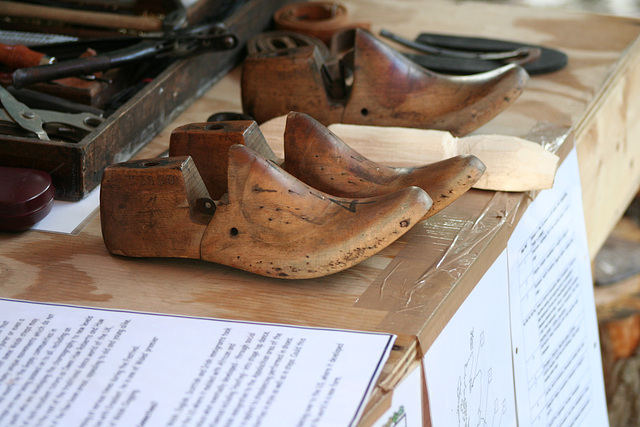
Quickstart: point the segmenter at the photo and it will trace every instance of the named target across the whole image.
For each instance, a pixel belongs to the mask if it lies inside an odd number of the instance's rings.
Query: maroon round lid
[[[39,170],[0,166],[0,230],[11,231],[17,231],[29,228],[48,214],[52,206],[55,190],[49,174]]]

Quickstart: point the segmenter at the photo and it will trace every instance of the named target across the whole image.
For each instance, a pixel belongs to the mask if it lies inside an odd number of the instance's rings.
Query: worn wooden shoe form
[[[126,162],[106,168],[103,176],[100,205],[103,237],[107,249],[114,254],[137,257],[175,257],[198,258],[270,277],[293,279],[320,277],[346,269],[368,258],[398,239],[422,218],[431,206],[431,200],[423,189],[410,187],[382,196],[358,199],[351,199],[335,197],[311,188],[246,146],[233,144],[228,151],[228,195],[215,202],[211,199],[191,157],[174,157]]]
[[[305,113],[290,112],[287,116],[284,137],[284,162],[273,154],[256,123],[252,121],[236,121],[188,124],[177,128],[172,132],[170,140],[170,156],[192,156],[209,192],[215,200],[227,191],[226,178],[219,173],[227,169],[225,154],[231,144],[238,143],[260,151],[266,157],[278,163],[289,173],[314,188],[334,196],[354,198],[372,197],[396,191],[409,186],[417,186],[426,191],[434,202],[424,218],[428,218],[442,210],[471,188],[482,176],[486,166],[474,155],[461,155],[419,167],[398,168],[385,166],[369,160],[358,154],[327,128]]]
[[[316,44],[292,43],[273,43],[268,46],[276,46],[275,50],[252,48],[243,65],[241,81],[243,110],[260,123],[292,111],[307,113],[326,126],[333,123],[342,123],[446,130],[457,136],[465,135],[486,123],[512,104],[522,92],[529,76],[520,65],[510,64],[491,71],[467,76],[453,76],[435,73],[416,64],[363,29],[351,29],[335,34],[329,55]],[[278,32],[277,37],[284,40],[287,36]],[[270,37],[268,32],[257,37]]]
[[[293,112],[288,114],[284,137],[284,146],[285,160],[282,166],[285,170],[311,186],[324,192],[342,197],[370,197],[395,191],[408,186],[417,186],[427,191],[434,203],[425,216],[426,219],[442,210],[471,188],[481,178],[486,166],[474,155],[461,155],[419,167],[390,167],[371,161],[359,154],[328,129],[306,114]]]

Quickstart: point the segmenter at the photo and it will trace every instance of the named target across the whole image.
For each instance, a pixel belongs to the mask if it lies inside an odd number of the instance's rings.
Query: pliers
[[[66,113],[48,110],[32,109],[18,100],[6,89],[0,85],[0,101],[4,109],[0,110],[0,121],[27,132],[35,134],[38,139],[46,141],[52,140],[49,134],[72,140],[79,140],[100,125],[105,120],[100,116],[89,112],[75,113]]]

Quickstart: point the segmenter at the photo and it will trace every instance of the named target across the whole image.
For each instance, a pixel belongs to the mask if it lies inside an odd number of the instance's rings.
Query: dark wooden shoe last
[[[488,72],[465,76],[454,76],[439,74],[417,65],[363,29],[351,29],[334,35],[330,55],[316,44],[293,44],[281,43],[282,48],[274,50],[254,50],[246,59],[243,65],[241,81],[243,110],[260,123],[292,111],[307,113],[323,124],[341,123],[407,127],[446,130],[457,136],[465,135],[486,123],[512,104],[522,92],[529,76],[520,65],[510,64]]]

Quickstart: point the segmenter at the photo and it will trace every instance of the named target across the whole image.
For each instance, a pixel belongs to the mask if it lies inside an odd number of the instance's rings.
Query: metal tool
[[[503,51],[496,51],[492,52],[488,51],[483,52],[468,50],[454,49],[442,47],[425,43],[414,42],[403,38],[386,30],[381,30],[380,35],[412,49],[425,53],[463,59],[469,59],[486,60],[490,61],[495,60],[514,62],[522,64],[536,59],[540,56],[540,52],[538,48],[525,46],[518,47],[514,49]]]
[[[105,117],[105,111],[95,107],[47,93],[29,89],[16,89],[10,86],[5,88],[19,101],[28,105],[33,109],[39,109],[71,113],[81,113],[88,112],[101,117]]]
[[[94,40],[96,44],[104,45],[111,43],[117,45],[123,41],[134,44],[90,57],[61,60],[53,64],[18,69],[14,71],[12,84],[17,89],[36,83],[45,82],[62,78],[84,76],[141,61],[146,61],[156,59],[175,59],[189,57],[209,52],[231,50],[238,45],[237,37],[229,32],[220,24],[209,23],[176,31],[159,33],[152,33],[130,40],[124,37],[108,40]],[[93,43],[86,41],[79,44]]]
[[[16,123],[21,127],[36,134],[39,139],[44,140],[50,140],[43,128],[43,119],[26,105],[16,100],[5,88],[0,85],[0,100],[4,109],[5,117],[5,121],[12,121]]]
[[[405,56],[420,65],[433,71],[449,74],[466,75],[485,72],[493,70],[508,63],[515,63],[521,66],[531,75],[547,73],[559,70],[566,66],[568,61],[567,55],[560,51],[548,47],[504,40],[433,33],[421,33],[414,41],[405,39],[386,30],[381,30],[380,35],[399,44],[417,51],[422,54],[403,53]]]
[[[32,32],[22,31],[15,31],[0,29],[0,43],[12,45],[22,44],[27,46],[76,41],[79,39],[73,36]]]
[[[32,109],[20,102],[6,89],[0,85],[0,100],[4,109],[0,111],[0,122],[14,124],[22,129],[36,134],[37,138],[41,140],[50,140],[50,134],[55,134],[59,136],[63,136],[73,140],[78,140],[88,133],[92,131],[104,121],[102,117],[88,112],[76,113],[66,113],[54,111],[37,109]]]

